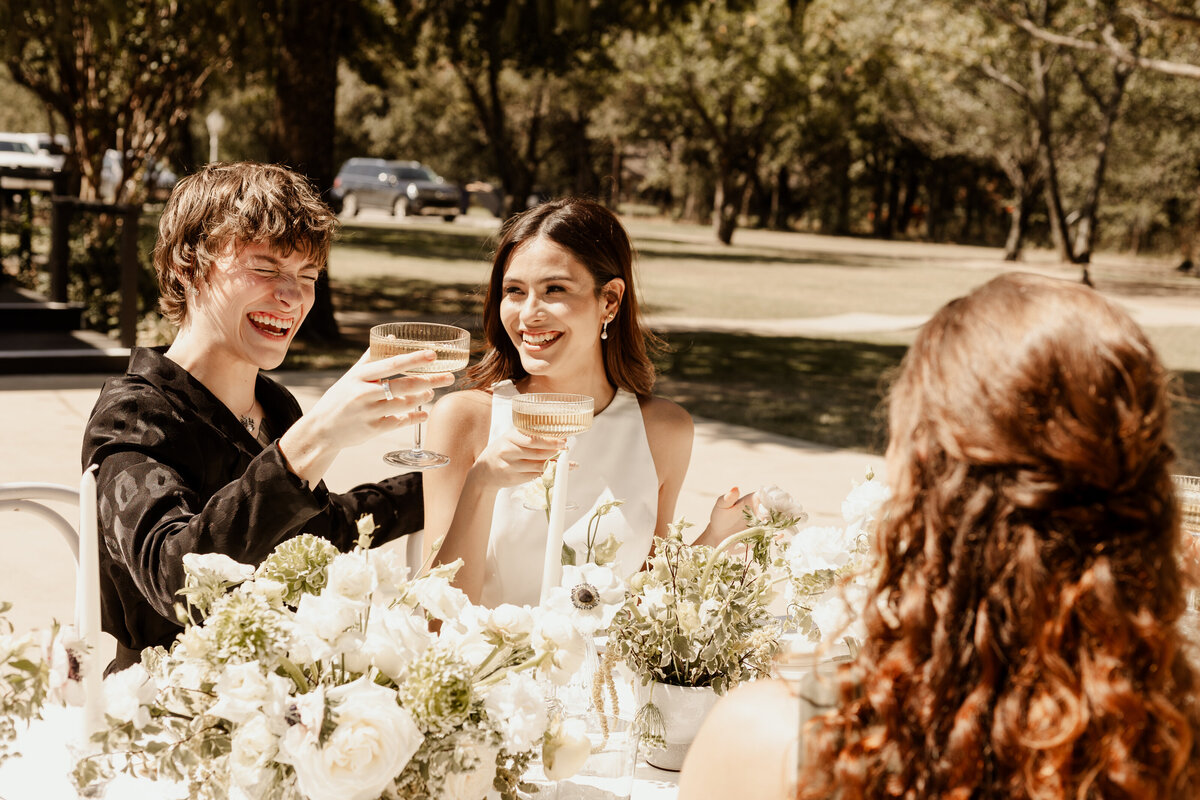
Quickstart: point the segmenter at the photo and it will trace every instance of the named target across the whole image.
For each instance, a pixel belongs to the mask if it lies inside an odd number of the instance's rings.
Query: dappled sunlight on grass
[[[884,419],[881,404],[887,381],[905,353],[905,347],[838,340],[709,333],[675,333],[669,338],[670,351],[656,358],[661,378],[655,392],[680,403],[695,415],[735,423],[832,446],[880,451],[884,443]]]

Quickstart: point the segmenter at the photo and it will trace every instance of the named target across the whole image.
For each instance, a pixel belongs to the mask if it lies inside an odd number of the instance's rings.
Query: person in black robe
[[[170,645],[182,628],[176,609],[184,582],[183,557],[189,553],[220,553],[256,566],[281,542],[305,532],[323,536],[344,551],[355,546],[359,517],[373,515],[376,545],[419,530],[424,526],[420,474],[401,475],[338,494],[327,491],[322,479],[339,450],[425,418],[418,406],[453,379],[449,374],[391,377],[435,356],[430,350],[371,362],[366,354],[304,414],[290,392],[259,372],[278,367],[314,300],[316,279],[325,267],[337,219],[302,177],[282,167],[247,162],[211,165],[178,183],[162,215],[154,256],[164,316],[180,328],[169,348],[135,348],[126,374],[106,381],[84,432],[83,467],[97,466],[102,624],[119,644],[110,671],[136,664],[143,648]]]

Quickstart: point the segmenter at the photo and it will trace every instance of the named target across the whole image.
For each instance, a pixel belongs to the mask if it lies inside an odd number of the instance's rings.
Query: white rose
[[[265,710],[270,711],[273,704],[277,702],[281,692],[286,693],[286,680],[276,675],[268,675],[256,660],[240,664],[227,665],[213,689],[219,700],[209,709],[209,713],[235,723],[242,723]]]
[[[329,565],[327,573],[327,586],[321,594],[334,593],[350,601],[364,603],[368,601],[375,587],[376,573],[361,553],[348,553],[338,555]]]
[[[837,570],[849,561],[850,544],[843,529],[832,527],[814,527],[805,528],[795,535],[789,544],[785,558],[793,575],[800,576],[820,570]]]
[[[404,768],[424,739],[411,714],[397,704],[394,692],[364,679],[328,690],[335,726],[322,747],[309,746],[299,753],[290,754],[299,789],[308,800],[376,800]]]
[[[366,637],[361,648],[346,653],[347,667],[355,672],[365,673],[370,666],[374,666],[383,674],[397,681],[409,665],[427,648],[433,636],[429,631],[424,619],[415,615],[408,608],[401,606],[389,608],[372,606]]]
[[[238,584],[250,579],[255,571],[252,566],[238,562],[226,555],[218,553],[201,554],[197,553],[186,553],[182,560],[185,571],[200,579],[207,577],[215,578],[228,583]]]
[[[514,643],[522,641],[528,637],[533,628],[533,615],[528,607],[505,603],[498,606],[491,611],[486,624],[489,630],[495,633],[507,642]]]
[[[531,637],[531,643],[537,656],[541,659],[538,665],[538,670],[554,683],[561,686],[566,686],[582,664],[586,653],[586,646],[583,638],[569,618],[553,612],[545,611],[538,615]]]
[[[388,604],[397,598],[407,582],[409,574],[409,570],[400,553],[392,549],[377,549],[368,550],[368,555],[371,567],[375,573],[375,601],[382,604]]]
[[[105,713],[123,722],[132,722],[135,728],[140,730],[151,721],[149,710],[146,706],[156,698],[157,688],[150,675],[141,664],[137,663],[123,670],[111,674],[105,678],[103,684],[105,703]]]
[[[890,497],[890,488],[876,477],[858,484],[854,487],[843,501],[841,508],[843,517],[847,523],[859,523],[875,519],[884,503]]]
[[[795,518],[798,524],[807,520],[808,516],[801,505],[794,500],[790,494],[775,485],[770,485],[760,488],[754,495],[757,515],[761,518],[766,519],[773,516]]]
[[[324,592],[320,595],[303,594],[294,616],[298,636],[303,640],[313,660],[321,660],[348,652],[360,646],[362,638],[359,628],[362,615],[366,609],[365,604],[348,600],[344,597],[333,592]]]
[[[262,795],[275,771],[271,764],[278,751],[278,738],[271,730],[266,717],[258,714],[236,727],[231,738],[231,750],[229,763],[234,784],[246,790],[251,795]]]
[[[496,772],[496,759],[499,749],[480,745],[472,749],[471,755],[478,759],[478,766],[465,772],[449,772],[446,776],[438,797],[442,800],[478,800],[486,796],[494,781]]]
[[[535,681],[527,675],[510,673],[505,680],[491,688],[484,700],[484,705],[493,726],[503,736],[505,749],[513,753],[533,748],[544,736],[548,722],[545,697]]]
[[[543,746],[543,766],[547,779],[558,781],[571,777],[584,765],[591,753],[591,744],[584,720],[577,718],[567,718],[557,726]]]
[[[467,605],[455,619],[444,622],[440,632],[440,640],[454,651],[457,656],[473,667],[479,667],[485,659],[494,652],[495,646],[487,628],[489,613],[487,609],[479,606]]]
[[[467,596],[459,589],[450,585],[449,581],[440,577],[427,576],[414,582],[412,586],[412,593],[417,603],[435,618],[445,621],[453,621],[470,604]]]

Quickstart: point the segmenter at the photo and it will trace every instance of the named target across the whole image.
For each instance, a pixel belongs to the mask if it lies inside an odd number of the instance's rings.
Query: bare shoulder
[[[430,427],[446,428],[461,436],[470,436],[482,431],[485,435],[490,428],[492,395],[484,390],[474,389],[450,393],[439,399],[430,412]]]
[[[664,437],[686,436],[690,439],[694,430],[693,422],[689,413],[677,403],[662,397],[651,396],[647,398],[638,398],[648,435]]]
[[[706,718],[688,754],[680,779],[680,800],[703,800],[739,796],[760,798],[764,800],[783,800],[789,796],[791,776],[795,774],[795,755],[799,738],[799,701],[784,682],[777,680],[760,680],[740,685],[720,700]]]

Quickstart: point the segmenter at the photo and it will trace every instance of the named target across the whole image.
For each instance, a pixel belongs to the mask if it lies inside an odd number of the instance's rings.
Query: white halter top
[[[596,507],[615,498],[625,502],[601,518],[596,544],[615,534],[621,543],[613,569],[624,578],[639,570],[650,551],[656,523],[659,481],[647,439],[641,410],[636,396],[619,388],[611,404],[595,417],[591,429],[575,438],[568,457],[579,466],[569,471],[567,500],[578,507],[565,511],[564,543],[574,548],[583,562],[588,521]],[[524,508],[523,486],[500,489],[495,500],[481,600],[483,606],[494,607],[502,603],[536,605],[540,600],[541,579],[548,527],[546,511]],[[489,442],[511,429],[511,398],[518,393],[510,380],[494,384]]]

